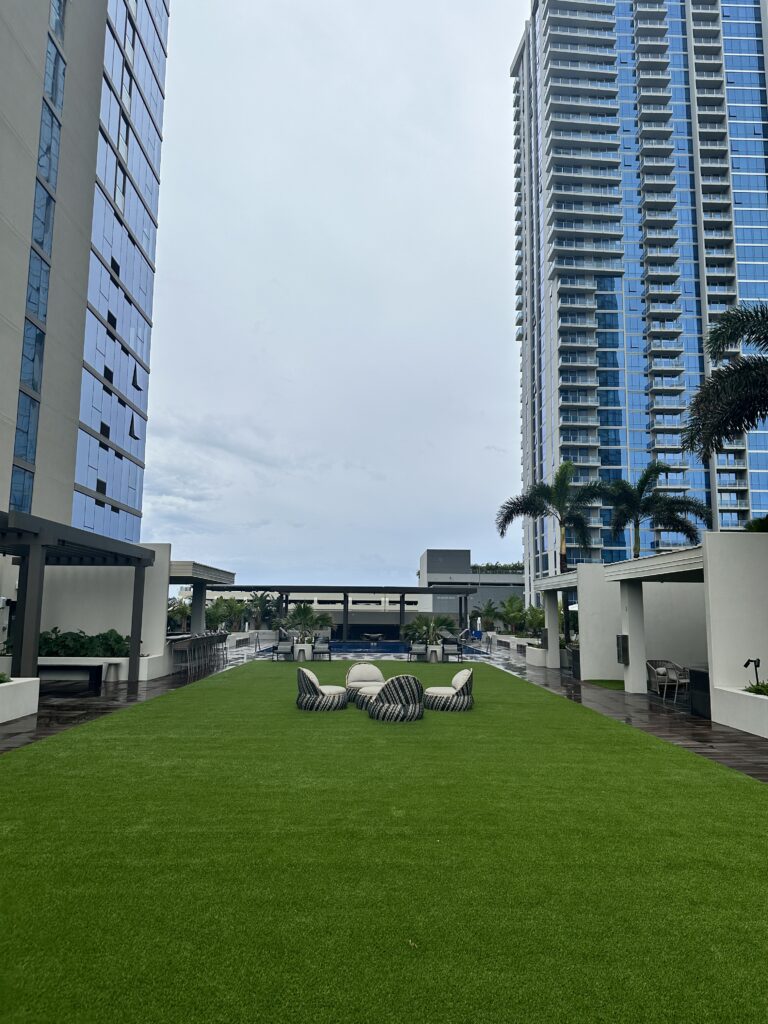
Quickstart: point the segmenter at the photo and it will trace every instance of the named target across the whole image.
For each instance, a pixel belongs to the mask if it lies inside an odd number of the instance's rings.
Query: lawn
[[[768,787],[484,665],[476,666],[476,710],[462,715],[427,713],[423,721],[404,725],[376,723],[355,708],[324,715],[295,710],[295,666],[265,663],[242,667],[1,757],[0,964],[4,1021],[34,1024],[379,1024],[508,1024],[644,1024],[751,1024],[768,1016],[765,955],[768,944]],[[453,667],[417,666],[424,685],[445,682]],[[347,665],[333,662],[317,669],[323,683],[340,680]],[[386,675],[400,667],[382,662]]]

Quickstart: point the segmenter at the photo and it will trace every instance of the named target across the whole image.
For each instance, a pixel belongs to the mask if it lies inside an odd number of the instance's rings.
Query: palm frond
[[[762,352],[768,352],[768,303],[741,303],[726,310],[720,317],[717,323],[710,329],[706,342],[706,349],[711,359],[715,361],[722,359],[728,351],[739,346],[741,342],[749,343]]]
[[[751,356],[737,359],[727,366],[715,370],[701,386],[691,401],[689,419],[682,435],[683,447],[706,459],[723,446],[724,442],[734,440],[746,431],[754,429],[759,421],[768,416],[768,356]]]
[[[683,516],[673,512],[664,512],[660,510],[658,514],[652,517],[652,525],[667,532],[672,532],[681,534],[693,544],[697,544],[700,540],[700,533],[697,527],[688,519]]]
[[[655,496],[657,500],[656,506],[660,511],[682,516],[693,516],[711,527],[712,517],[710,506],[705,503],[694,498],[672,495],[657,494]],[[651,512],[651,516],[655,515],[655,510]]]
[[[595,481],[578,486],[572,490],[569,499],[569,507],[575,511],[582,511],[588,506],[597,500],[606,496],[607,492],[606,484],[602,481]]]
[[[536,518],[548,514],[549,506],[540,493],[541,485],[534,485],[534,487],[520,495],[506,500],[500,507],[496,515],[496,527],[500,536],[504,537],[509,527],[517,518],[524,517]]]
[[[575,511],[570,511],[565,518],[565,523],[573,532],[580,548],[585,549],[590,547],[590,542],[589,529],[586,518],[581,512]]]
[[[575,465],[570,461],[566,460],[556,469],[551,486],[551,505],[560,511],[561,516],[565,515],[570,504],[571,486],[575,471]]]
[[[654,488],[660,476],[665,473],[674,472],[668,465],[658,460],[654,460],[649,463],[641,473],[635,486],[636,491],[641,497]]]

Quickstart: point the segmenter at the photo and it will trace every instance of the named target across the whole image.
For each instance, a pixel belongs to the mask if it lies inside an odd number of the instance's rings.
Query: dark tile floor
[[[692,716],[685,708],[661,701],[653,696],[627,694],[577,682],[565,674],[527,666],[524,660],[514,654],[483,659],[566,698],[582,704],[600,713],[739,771],[763,782],[768,782],[768,740]],[[180,675],[140,684],[138,694],[129,694],[125,683],[103,684],[101,696],[94,696],[88,692],[87,684],[50,684],[42,688],[38,715],[0,725],[0,754],[9,751],[75,726],[121,709],[137,701],[145,701],[187,684]],[[251,656],[238,651],[234,664],[242,663]]]

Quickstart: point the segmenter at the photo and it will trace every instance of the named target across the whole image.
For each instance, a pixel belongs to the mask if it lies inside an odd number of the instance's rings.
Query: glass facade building
[[[86,316],[80,413],[72,519],[72,525],[129,541],[139,541],[147,414],[148,384],[168,19],[167,0],[109,0],[106,30]]]
[[[681,450],[680,435],[690,398],[709,371],[702,342],[709,325],[733,302],[768,297],[768,107],[761,5],[675,0],[545,0],[535,4],[514,64],[517,335],[522,351],[522,434],[524,486],[551,478],[559,463],[569,459],[577,465],[577,481],[637,477],[651,458],[671,467],[658,483],[667,493],[697,497],[712,506],[719,529],[739,528],[750,515],[768,509],[768,431],[756,430],[704,465]],[[597,503],[590,518],[590,548],[584,551],[569,537],[569,561],[619,561],[629,556],[630,538],[612,536],[609,511]],[[557,536],[544,518],[525,525],[524,544],[527,582],[557,571]],[[683,537],[649,529],[642,533],[643,555],[685,544]]]
[[[36,512],[46,400],[56,408],[47,421],[47,436],[51,436],[53,414],[65,432],[77,424],[77,437],[67,435],[66,446],[73,454],[74,472],[61,470],[62,479],[49,480],[44,506],[59,505],[52,490],[63,485],[72,525],[126,541],[138,541],[140,536],[162,132],[169,9],[167,0],[89,0],[78,10],[67,0],[46,0],[41,58],[42,102],[36,170],[29,173],[34,194],[30,234],[23,244],[29,259],[8,509],[25,512]],[[69,206],[59,229],[72,219],[74,191],[84,188],[93,218],[79,225],[78,252],[72,250],[72,231],[57,242],[56,220],[65,170],[68,175]],[[72,358],[79,383],[79,404],[60,389],[61,349],[58,374],[47,368],[46,349],[58,332]],[[79,73],[78,84],[92,80],[85,65],[101,69],[98,123],[68,96],[72,69]],[[79,163],[74,183],[73,143],[93,131],[95,161],[85,181]],[[87,258],[87,275],[74,298],[82,326],[73,334],[72,274],[58,276],[59,267],[73,261],[84,268]],[[52,300],[58,280],[60,284],[58,321]],[[84,236],[91,236],[88,254],[79,241]],[[68,124],[73,132],[68,151]]]

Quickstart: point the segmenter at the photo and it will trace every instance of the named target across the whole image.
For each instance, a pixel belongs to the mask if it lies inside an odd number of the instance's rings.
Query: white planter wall
[[[7,683],[0,684],[0,723],[10,722],[37,713],[39,697],[39,678],[16,678]]]

